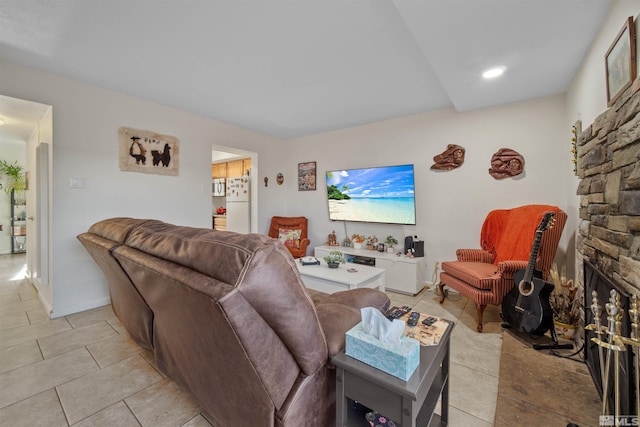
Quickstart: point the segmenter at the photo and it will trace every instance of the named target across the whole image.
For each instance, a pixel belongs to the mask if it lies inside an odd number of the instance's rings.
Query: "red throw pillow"
[[[300,244],[301,235],[302,229],[283,229],[279,229],[279,234],[278,238],[286,247],[291,248],[300,249]]]

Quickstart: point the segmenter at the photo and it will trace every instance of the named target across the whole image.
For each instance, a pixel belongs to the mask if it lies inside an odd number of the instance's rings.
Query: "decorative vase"
[[[394,247],[390,246],[388,247],[387,248],[387,252],[389,253],[393,253],[394,251]]]
[[[362,243],[354,242],[353,243],[353,248],[356,249],[362,249]]]
[[[327,264],[329,268],[337,269],[338,268],[340,263],[336,262],[332,262]]]
[[[575,326],[573,325],[562,323],[563,322],[554,321],[554,326],[557,336],[565,339],[572,340],[575,332]]]

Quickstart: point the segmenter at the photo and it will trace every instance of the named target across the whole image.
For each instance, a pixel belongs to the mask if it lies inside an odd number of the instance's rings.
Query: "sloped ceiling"
[[[451,106],[461,112],[563,93],[578,69],[611,4],[611,0],[320,0],[280,1],[197,0],[130,1],[98,0],[2,0],[0,11],[0,56],[9,60],[286,139],[294,138]],[[497,80],[483,80],[480,75],[488,66],[506,65],[506,74]]]

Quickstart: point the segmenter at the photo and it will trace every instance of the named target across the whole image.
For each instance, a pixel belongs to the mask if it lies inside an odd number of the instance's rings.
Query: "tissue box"
[[[399,343],[393,344],[383,342],[372,336],[365,333],[362,327],[362,323],[360,323],[346,332],[346,347],[345,354],[401,379],[405,381],[409,379],[419,364],[420,354],[420,345],[418,340],[402,336]]]

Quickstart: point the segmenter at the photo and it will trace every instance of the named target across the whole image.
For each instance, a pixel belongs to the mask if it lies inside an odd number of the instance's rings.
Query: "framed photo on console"
[[[636,76],[636,56],[635,27],[633,17],[628,17],[624,25],[605,55],[606,82],[607,94],[607,106],[613,105],[617,99],[632,83]]]

